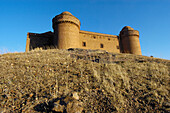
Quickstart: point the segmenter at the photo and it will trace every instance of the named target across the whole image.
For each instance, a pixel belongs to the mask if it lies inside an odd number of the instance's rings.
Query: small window
[[[107,39],[110,40],[110,38]]]
[[[82,42],[82,46],[85,47],[86,47],[86,42]]]
[[[118,47],[117,45],[117,49],[120,49],[119,45]]]
[[[95,35],[93,38],[96,39]]]
[[[100,44],[100,48],[104,48],[104,45],[102,44]]]

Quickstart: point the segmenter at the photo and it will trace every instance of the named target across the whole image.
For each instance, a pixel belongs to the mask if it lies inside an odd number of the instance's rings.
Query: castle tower
[[[52,21],[53,22],[54,36],[54,45],[58,47],[58,49],[65,49],[74,48],[78,48],[80,47],[79,42],[80,23],[79,19],[74,16],[70,13],[66,11],[66,12],[61,13],[61,14],[54,17]]]
[[[142,55],[141,50],[139,39],[139,31],[135,30],[129,26],[125,26],[121,31],[119,36],[120,40],[121,50],[122,53],[129,53],[138,55]]]

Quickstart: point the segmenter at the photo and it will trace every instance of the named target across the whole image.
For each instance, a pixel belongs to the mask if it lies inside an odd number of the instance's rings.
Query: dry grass
[[[53,101],[58,98],[65,97],[72,92],[78,92],[80,99],[83,103],[84,112],[123,112],[168,112],[170,106],[169,99],[170,95],[169,95],[170,61],[166,60],[127,54],[114,54],[103,51],[81,50],[76,49],[71,51],[65,50],[34,51],[26,53],[11,53],[0,55],[0,106],[1,111],[12,112],[52,112],[53,105]]]

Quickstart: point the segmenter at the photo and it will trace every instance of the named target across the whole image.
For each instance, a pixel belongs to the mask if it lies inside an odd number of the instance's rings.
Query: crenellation
[[[71,14],[71,13],[66,11],[56,16],[52,19],[54,32],[48,32],[40,34],[34,33],[28,33],[27,35],[26,52],[29,51],[33,50],[38,48],[38,50],[45,49],[51,49],[55,48],[62,49],[77,48],[86,49],[90,49],[94,50],[97,49],[101,50],[105,50],[109,52],[120,53],[129,53],[134,54],[141,55],[141,51],[139,39],[139,31],[135,30],[129,26],[125,26],[120,32],[119,36],[115,35],[106,34],[80,30],[80,26],[81,24],[79,19]]]

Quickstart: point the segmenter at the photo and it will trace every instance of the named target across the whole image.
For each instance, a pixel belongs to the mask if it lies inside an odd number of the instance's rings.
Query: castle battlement
[[[119,35],[112,35],[108,34],[85,31],[80,30],[80,20],[74,16],[69,12],[66,11],[56,16],[52,19],[54,32],[48,32],[40,34],[34,33],[28,33],[27,35],[26,52],[29,51],[33,50],[37,48],[46,49],[54,48],[63,49],[76,48],[87,49],[91,49],[95,50],[96,49],[105,50],[109,52],[120,53],[129,53],[134,54],[141,55],[141,51],[139,39],[139,31],[135,30],[129,26],[126,26],[121,30]]]

